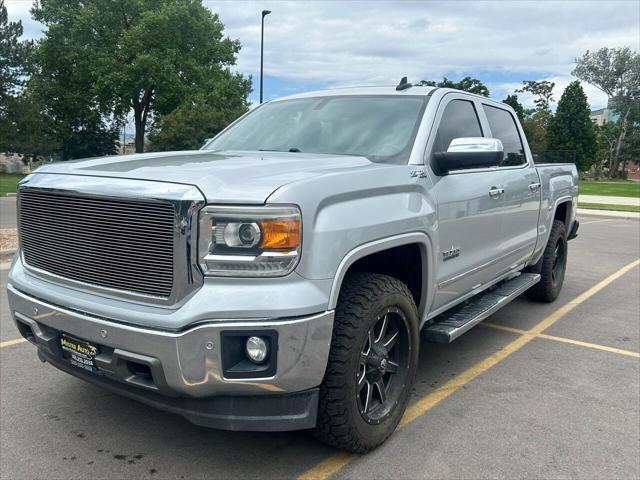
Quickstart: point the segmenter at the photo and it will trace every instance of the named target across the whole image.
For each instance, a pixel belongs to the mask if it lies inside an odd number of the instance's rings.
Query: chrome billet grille
[[[27,188],[20,191],[19,202],[19,220],[20,242],[26,265],[70,280],[100,287],[131,292],[142,295],[158,297],[170,297],[173,285],[174,263],[174,206],[170,203],[80,196]]]

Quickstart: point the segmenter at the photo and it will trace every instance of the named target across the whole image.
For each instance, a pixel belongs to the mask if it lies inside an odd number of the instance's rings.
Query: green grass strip
[[[579,203],[577,207],[581,208],[597,210],[621,211],[628,212],[640,212],[640,206],[628,205],[602,204],[588,203]]]

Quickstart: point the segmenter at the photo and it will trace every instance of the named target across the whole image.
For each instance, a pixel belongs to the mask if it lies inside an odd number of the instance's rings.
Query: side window
[[[432,152],[446,152],[453,139],[464,137],[481,137],[483,136],[480,124],[473,102],[465,100],[452,100],[446,106],[439,124]]]
[[[502,141],[504,149],[504,158],[500,166],[517,166],[526,163],[526,158],[524,152],[524,148],[513,116],[506,110],[484,104],[483,106],[493,137]]]

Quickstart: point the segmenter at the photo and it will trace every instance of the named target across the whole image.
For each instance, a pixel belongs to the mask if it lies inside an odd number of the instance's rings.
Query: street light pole
[[[260,103],[264,102],[263,101],[263,56],[264,34],[264,17],[272,12],[268,10],[262,10],[261,26],[261,35],[260,58]]]

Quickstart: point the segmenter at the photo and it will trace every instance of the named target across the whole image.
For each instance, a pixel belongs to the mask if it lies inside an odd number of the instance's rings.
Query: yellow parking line
[[[640,264],[640,259],[623,267],[568,303],[556,310],[535,326],[498,351],[474,365],[431,393],[423,397],[408,408],[400,422],[398,429],[402,428],[431,409],[453,393],[513,353],[520,349],[576,307],[623,275],[628,271]],[[299,476],[299,480],[324,480],[335,474],[360,455],[339,452],[316,465]]]
[[[357,454],[345,452],[339,452],[332,455],[325,460],[319,463],[309,470],[305,472],[298,477],[298,480],[323,480],[332,476],[353,460],[354,460],[360,456]]]
[[[599,350],[610,352],[633,357],[640,358],[640,352],[617,348],[599,344],[562,337],[541,333],[536,335],[529,332],[529,331],[497,324],[484,322],[479,325],[493,329],[499,330],[521,335],[527,335],[534,336],[538,338],[550,340]]]
[[[478,376],[530,342],[533,337],[522,335],[501,349],[468,369],[455,377],[431,393],[427,395],[410,406],[401,420],[399,426],[401,428],[408,424],[435,406],[453,393],[467,384]]]
[[[14,345],[23,343],[28,341],[24,338],[19,338],[17,339],[16,339],[0,342],[0,348],[8,347]]]
[[[492,329],[504,331],[516,334],[523,335],[527,334],[528,332],[529,331],[517,328],[505,326],[503,325],[486,322],[482,322],[480,325],[484,327],[487,327]]]
[[[640,358],[640,353],[628,350],[605,346],[606,345],[597,344],[575,340],[563,337],[554,336],[545,334],[540,334],[537,338],[541,338],[564,343],[580,346],[588,348],[600,350],[632,357]]]

